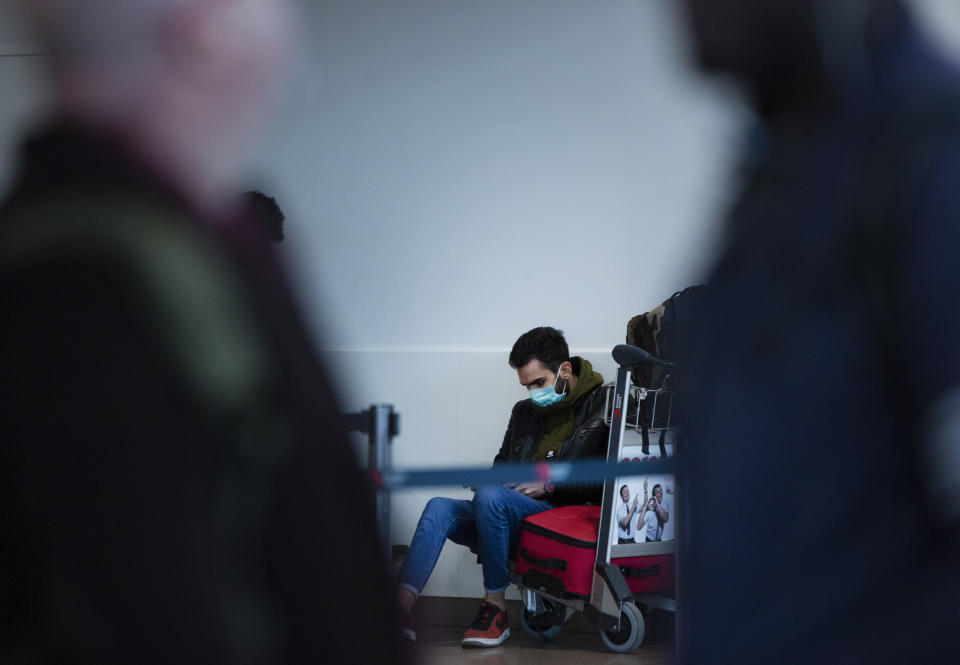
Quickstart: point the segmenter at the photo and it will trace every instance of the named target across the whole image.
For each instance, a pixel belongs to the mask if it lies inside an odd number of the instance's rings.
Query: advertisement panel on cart
[[[676,525],[676,504],[675,479],[673,474],[651,474],[618,478],[616,484],[616,494],[613,501],[610,540],[611,546],[626,545],[645,543],[671,543],[675,541]],[[677,432],[673,430],[651,431],[649,445],[645,447],[640,434],[634,431],[626,430],[620,453],[620,461],[655,460],[673,456]],[[652,546],[658,551],[664,551],[664,546]]]

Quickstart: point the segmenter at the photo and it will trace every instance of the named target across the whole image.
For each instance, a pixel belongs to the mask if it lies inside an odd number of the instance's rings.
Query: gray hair
[[[172,8],[189,0],[23,0],[26,16],[34,30],[36,37],[45,47],[55,64],[82,61],[110,62],[132,57],[150,50],[151,34],[162,17]]]

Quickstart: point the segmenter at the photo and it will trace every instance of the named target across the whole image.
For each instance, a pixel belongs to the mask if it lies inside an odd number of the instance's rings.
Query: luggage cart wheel
[[[543,612],[534,613],[522,604],[520,618],[522,627],[530,634],[544,639],[551,639],[561,632],[563,623],[541,623],[536,620],[536,616],[551,615],[562,621],[565,617],[566,607],[547,599],[541,597],[537,599],[538,611],[542,608]]]
[[[643,641],[645,628],[644,618],[639,607],[631,602],[624,602],[622,607],[619,630],[609,631],[600,631],[601,638],[610,650],[619,653],[629,653],[637,649]]]

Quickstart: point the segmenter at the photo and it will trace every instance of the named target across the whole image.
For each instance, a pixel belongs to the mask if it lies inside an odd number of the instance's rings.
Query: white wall
[[[672,2],[577,2],[550,0],[355,2],[326,2],[306,28],[310,44],[309,65],[274,137],[279,149],[267,155],[267,172],[290,221],[288,254],[298,259],[301,288],[323,330],[324,344],[344,380],[345,402],[353,410],[375,401],[393,402],[402,415],[402,433],[394,445],[397,466],[488,465],[501,443],[511,404],[525,396],[506,360],[514,339],[533,326],[548,324],[563,328],[571,344],[613,377],[609,348],[623,340],[627,320],[689,283],[708,239],[710,212],[721,202],[723,175],[737,146],[737,110],[686,72]],[[475,597],[483,591],[479,569],[465,548],[446,547],[425,594]],[[394,542],[408,542],[425,501],[436,494],[469,498],[462,488],[437,488],[395,494]]]
[[[306,30],[312,46],[309,75],[301,79],[297,97],[287,108],[269,168],[287,176],[272,185],[285,202],[307,283],[321,290],[336,318],[322,317],[329,345],[340,347],[509,347],[519,332],[545,322],[558,322],[580,345],[604,345],[622,336],[625,314],[654,304],[690,279],[691,260],[702,253],[704,221],[718,201],[718,183],[736,143],[729,108],[688,76],[681,61],[676,24],[668,2],[448,1],[426,0],[350,2],[326,2]],[[589,302],[589,315],[576,310]]]
[[[373,350],[339,351],[335,356],[350,373],[363,377],[367,382],[366,390],[351,397],[351,408],[358,409],[372,402],[393,402],[401,413],[401,435],[394,442],[394,463],[400,467],[450,466],[488,466],[499,449],[513,404],[526,394],[507,362],[508,350]],[[482,593],[482,580],[474,556],[465,548],[449,545],[443,551],[436,570],[424,592],[428,595],[477,596]],[[395,492],[392,503],[394,543],[409,543],[424,505],[429,498],[440,495],[458,498],[472,498],[472,492],[458,487]],[[584,355],[607,380],[615,377],[615,365],[607,349],[572,348],[572,353]]]
[[[500,445],[511,404],[524,395],[505,359],[515,337],[535,325],[550,324],[566,330],[571,345],[613,378],[609,348],[623,339],[626,321],[694,280],[713,241],[713,224],[745,116],[727,91],[691,76],[685,63],[681,30],[671,0],[486,0],[339,0],[305,3],[302,65],[263,146],[261,167],[249,182],[277,196],[289,219],[284,251],[293,263],[302,302],[340,379],[345,409],[359,409],[373,402],[392,402],[402,414],[402,433],[394,445],[397,466],[488,464]],[[1,54],[31,52],[10,14],[11,0],[0,0],[0,192],[11,172],[14,137],[41,114],[44,95],[37,74],[40,57],[6,57]],[[481,591],[479,569],[465,549],[447,547],[426,592],[437,595],[478,595]],[[394,542],[408,541],[425,500],[436,493],[467,497],[460,488],[399,493],[395,498]],[[946,34],[960,34],[957,7],[949,0],[923,0],[924,15]]]
[[[42,80],[42,68],[43,58],[39,57],[36,45],[30,42],[14,9],[16,4],[14,0],[0,0],[0,194],[6,190],[15,164],[14,156],[19,135],[34,123],[45,107],[46,92]]]

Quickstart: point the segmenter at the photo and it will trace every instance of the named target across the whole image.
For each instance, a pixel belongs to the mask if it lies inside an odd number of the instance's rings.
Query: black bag
[[[677,372],[682,370],[683,356],[698,328],[698,321],[709,291],[705,285],[695,285],[677,292],[655,309],[632,318],[627,327],[626,343],[644,349],[659,358],[678,362],[678,367],[668,369],[640,364],[632,367],[632,375],[635,385],[650,388],[660,388],[667,373],[671,374],[671,381],[675,381]],[[671,389],[676,390],[679,386],[673,385]]]
[[[640,347],[661,359],[676,362],[671,368],[638,364],[631,367],[631,376],[635,385],[651,389],[665,389],[668,393],[648,397],[639,403],[643,455],[648,455],[650,451],[650,429],[659,429],[660,456],[665,456],[664,444],[665,428],[682,426],[683,414],[682,397],[677,394],[681,387],[681,376],[689,346],[697,330],[709,289],[704,285],[695,285],[675,293],[658,307],[646,313],[633,317],[628,324],[626,340],[627,344]]]

